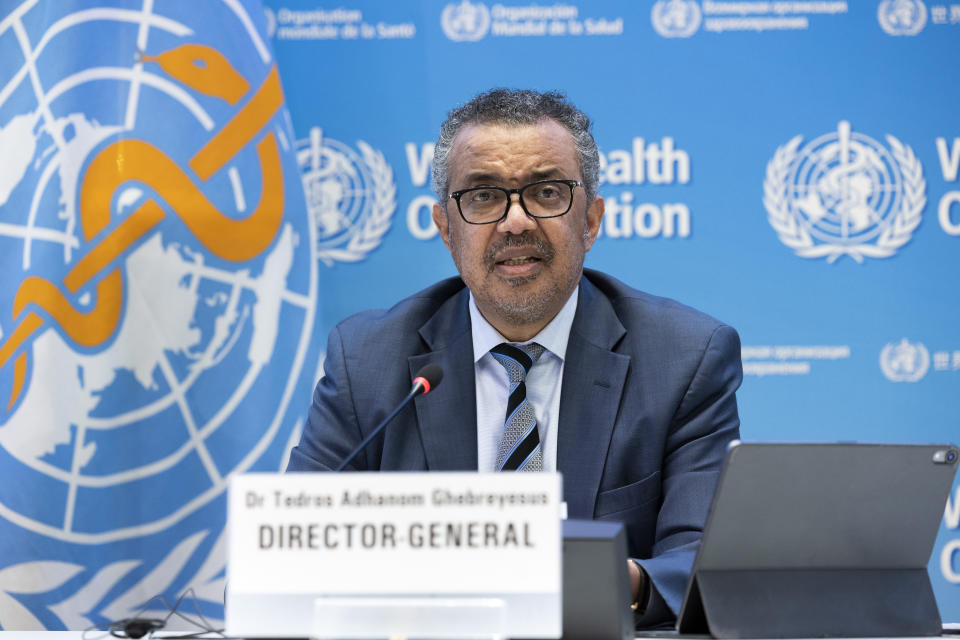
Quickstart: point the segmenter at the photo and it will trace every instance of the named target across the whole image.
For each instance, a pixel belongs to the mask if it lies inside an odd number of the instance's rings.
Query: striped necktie
[[[530,369],[543,352],[545,347],[535,343],[520,345],[501,343],[490,350],[491,355],[507,370],[510,387],[506,412],[504,432],[499,444],[496,464],[499,471],[541,471],[543,467],[542,450],[534,411],[526,396],[525,379]]]

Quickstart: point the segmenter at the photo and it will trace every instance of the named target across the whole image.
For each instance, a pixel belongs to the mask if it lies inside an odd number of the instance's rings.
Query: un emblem
[[[805,258],[826,258],[830,264],[845,254],[860,263],[866,258],[887,258],[908,242],[919,223],[926,200],[922,167],[911,148],[890,135],[886,136],[889,150],[867,136],[852,132],[848,121],[839,122],[837,132],[821,136],[801,147],[802,136],[797,136],[778,149],[767,167],[763,199],[769,222],[783,243]]]
[[[700,25],[702,17],[700,6],[693,0],[658,0],[654,3],[651,13],[651,21],[654,28],[660,36],[674,38],[684,38],[689,37],[697,31]]]
[[[314,326],[318,289],[317,231],[305,212],[277,68],[252,16],[241,2],[168,3],[138,12],[106,7],[72,12],[73,3],[23,3],[0,23],[0,45],[22,64],[0,96],[0,133],[5,163],[0,182],[0,404],[0,538],[14,543],[0,545],[0,628],[80,628],[164,608],[154,595],[176,595],[189,585],[212,616],[222,616],[224,496],[231,474],[253,470],[279,470],[309,396],[320,347]],[[32,75],[37,60],[70,60],[70,65],[45,65],[42,79]],[[8,594],[28,584],[31,602],[21,606]]]
[[[880,359],[881,370],[887,379],[896,382],[917,382],[925,376],[928,370],[930,362],[930,355],[924,344],[911,342],[904,338],[898,343],[889,343],[881,350]]]
[[[918,34],[925,26],[927,19],[927,9],[922,0],[884,0],[878,5],[877,16],[881,28],[887,33],[895,36],[912,36]]]
[[[459,3],[446,5],[441,15],[441,26],[446,36],[452,41],[477,41],[485,37],[490,27],[491,17],[488,8],[482,3],[473,3],[468,0],[463,0]]]
[[[318,229],[317,257],[330,267],[335,261],[354,262],[364,259],[368,253],[377,247],[388,230],[396,207],[396,192],[392,170],[380,152],[375,150],[362,140],[357,143],[360,154],[341,142],[323,136],[321,129],[314,127],[308,139],[297,141],[297,157],[309,212]]]

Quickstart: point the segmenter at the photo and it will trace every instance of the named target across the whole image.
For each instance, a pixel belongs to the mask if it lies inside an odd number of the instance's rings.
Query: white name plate
[[[561,633],[561,575],[560,478],[558,474],[396,473],[247,474],[233,477],[228,498],[229,523],[227,629],[231,635],[311,635],[314,599],[327,596],[441,596],[502,597],[506,603],[506,632],[513,637],[559,637]]]

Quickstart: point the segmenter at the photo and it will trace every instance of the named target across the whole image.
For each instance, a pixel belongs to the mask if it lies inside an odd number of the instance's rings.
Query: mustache
[[[532,254],[545,263],[550,263],[554,258],[556,253],[552,244],[540,236],[536,236],[528,231],[518,235],[508,235],[489,247],[484,255],[484,262],[489,271],[493,271],[496,263],[496,256],[505,249],[512,248],[528,248],[532,250]]]

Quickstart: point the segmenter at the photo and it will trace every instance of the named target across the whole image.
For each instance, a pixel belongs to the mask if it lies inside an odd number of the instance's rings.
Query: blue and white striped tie
[[[507,370],[510,386],[506,414],[504,432],[499,444],[496,464],[499,471],[520,471],[539,472],[543,469],[542,450],[534,411],[526,396],[525,379],[530,369],[543,352],[545,347],[535,343],[520,345],[501,343],[490,350],[491,355]]]

